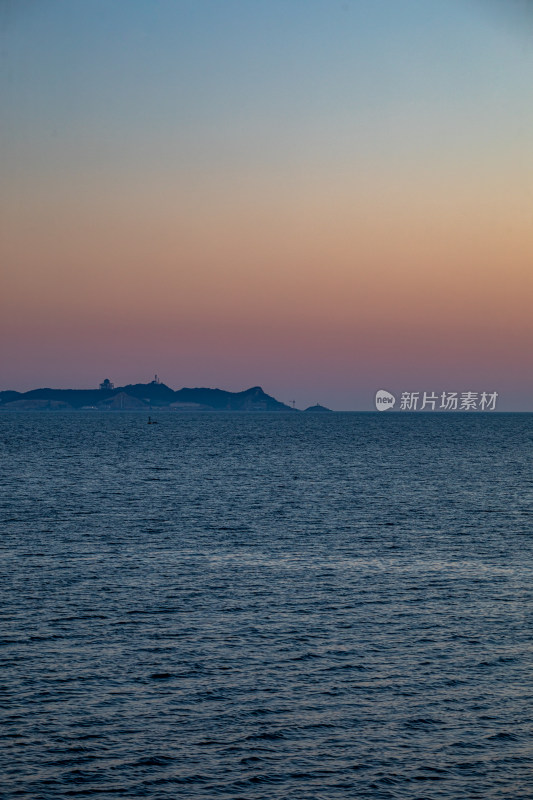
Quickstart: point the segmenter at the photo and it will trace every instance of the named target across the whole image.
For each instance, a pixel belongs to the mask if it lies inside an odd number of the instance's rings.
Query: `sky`
[[[533,410],[533,3],[525,0],[56,0],[0,0],[0,389],[95,388],[106,376],[117,384],[150,381],[156,372],[170,387],[207,386],[236,391],[259,385],[279,399],[303,407],[317,402],[338,410],[370,410],[376,391],[498,391],[500,410]]]

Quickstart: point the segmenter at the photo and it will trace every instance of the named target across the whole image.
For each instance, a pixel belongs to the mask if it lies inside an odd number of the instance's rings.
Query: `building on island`
[[[99,386],[100,390],[110,390],[114,389],[114,385],[107,377]]]

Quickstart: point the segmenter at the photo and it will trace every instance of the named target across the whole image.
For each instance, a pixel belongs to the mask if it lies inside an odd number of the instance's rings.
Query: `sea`
[[[532,473],[533,415],[496,413],[151,414],[157,425],[148,425],[145,413],[0,413],[1,632],[0,797],[25,799],[276,800],[515,800],[533,797],[533,477]]]

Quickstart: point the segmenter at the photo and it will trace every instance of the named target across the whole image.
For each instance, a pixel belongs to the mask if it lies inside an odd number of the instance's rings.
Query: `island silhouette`
[[[0,411],[145,411],[156,410],[178,412],[211,412],[216,411],[293,413],[299,411],[292,406],[279,401],[266,393],[259,385],[239,392],[232,392],[214,388],[183,388],[175,391],[156,378],[148,383],[139,383],[116,387],[106,378],[97,389],[64,389],[40,388],[25,392],[9,391],[0,391]],[[329,410],[316,406],[305,411]]]

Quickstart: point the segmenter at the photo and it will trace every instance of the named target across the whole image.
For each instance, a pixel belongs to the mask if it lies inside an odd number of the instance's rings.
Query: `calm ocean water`
[[[72,797],[212,800],[461,799],[533,798],[532,698],[533,650],[532,469],[533,415],[488,414],[160,415],[158,426],[147,426],[145,414],[0,414],[2,648],[1,797],[43,800]]]

